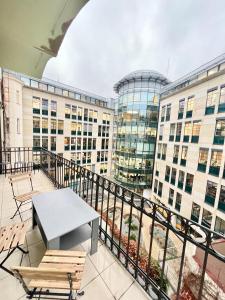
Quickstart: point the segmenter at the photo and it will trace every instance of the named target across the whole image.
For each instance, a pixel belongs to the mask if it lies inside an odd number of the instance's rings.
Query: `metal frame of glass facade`
[[[119,95],[118,100],[118,105],[116,133],[115,177],[115,179],[125,186],[126,186],[138,192],[142,192],[143,190],[152,186],[152,177],[154,161],[156,138],[158,122],[159,96],[160,88],[170,82],[162,75],[154,71],[136,71],[126,76],[121,80],[115,84],[114,89]]]

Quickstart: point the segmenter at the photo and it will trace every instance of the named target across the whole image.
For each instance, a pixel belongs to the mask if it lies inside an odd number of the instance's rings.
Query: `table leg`
[[[33,228],[37,225],[36,218],[36,213],[33,203],[32,205],[32,229],[35,229]]]
[[[58,238],[56,238],[52,240],[47,242],[47,249],[58,250],[60,250],[60,237]]]
[[[92,225],[91,242],[91,248],[90,255],[91,255],[97,252],[98,244],[98,234],[99,222],[99,218],[96,219],[92,221]]]

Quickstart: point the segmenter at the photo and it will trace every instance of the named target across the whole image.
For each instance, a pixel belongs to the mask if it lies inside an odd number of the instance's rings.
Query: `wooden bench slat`
[[[84,264],[85,262],[85,258],[81,257],[82,258],[78,257],[63,257],[57,256],[59,257],[49,256],[44,256],[42,260],[42,262],[58,263],[77,264]]]
[[[24,202],[28,200],[31,200],[34,195],[37,195],[41,193],[38,191],[33,191],[23,194],[15,196],[15,199],[20,202]]]
[[[11,183],[25,180],[30,180],[30,179],[32,176],[31,172],[27,172],[29,173],[21,173],[15,174],[8,176],[9,179]]]
[[[84,269],[84,263],[83,265],[71,264],[67,265],[69,264],[65,264],[49,263],[40,263],[39,267],[47,268],[64,269],[68,267],[68,266],[74,269],[76,269],[76,272],[82,272]]]
[[[0,252],[8,250],[12,248],[14,248],[18,245],[22,245],[24,242],[27,229],[27,224],[23,223],[19,223],[17,224],[9,225],[9,226],[1,228],[0,243]]]
[[[75,257],[86,257],[86,252],[84,251],[75,251],[59,250],[47,250],[45,254],[45,256],[61,256],[70,257],[68,256]]]
[[[56,281],[38,280],[31,280],[28,286],[32,288],[41,288],[58,289],[68,289],[70,288],[69,283],[68,281]],[[73,288],[73,290],[79,290],[81,285],[81,282],[73,282],[72,286]]]

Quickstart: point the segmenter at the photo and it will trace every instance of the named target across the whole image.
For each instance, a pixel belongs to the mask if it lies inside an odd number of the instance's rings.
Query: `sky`
[[[127,74],[133,71],[143,69],[153,69],[165,75],[172,81],[176,79],[225,52],[225,0],[89,0],[70,26],[56,58],[52,58],[48,63],[45,69],[44,76],[105,97],[116,97],[112,86]]]

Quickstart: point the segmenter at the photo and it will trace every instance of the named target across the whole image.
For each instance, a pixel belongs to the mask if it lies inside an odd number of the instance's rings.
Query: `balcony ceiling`
[[[41,78],[43,71],[48,60],[52,57],[56,56],[69,26],[80,10],[89,0],[25,0],[21,1],[17,0],[1,0],[0,19],[0,67],[17,71],[34,77]]]

